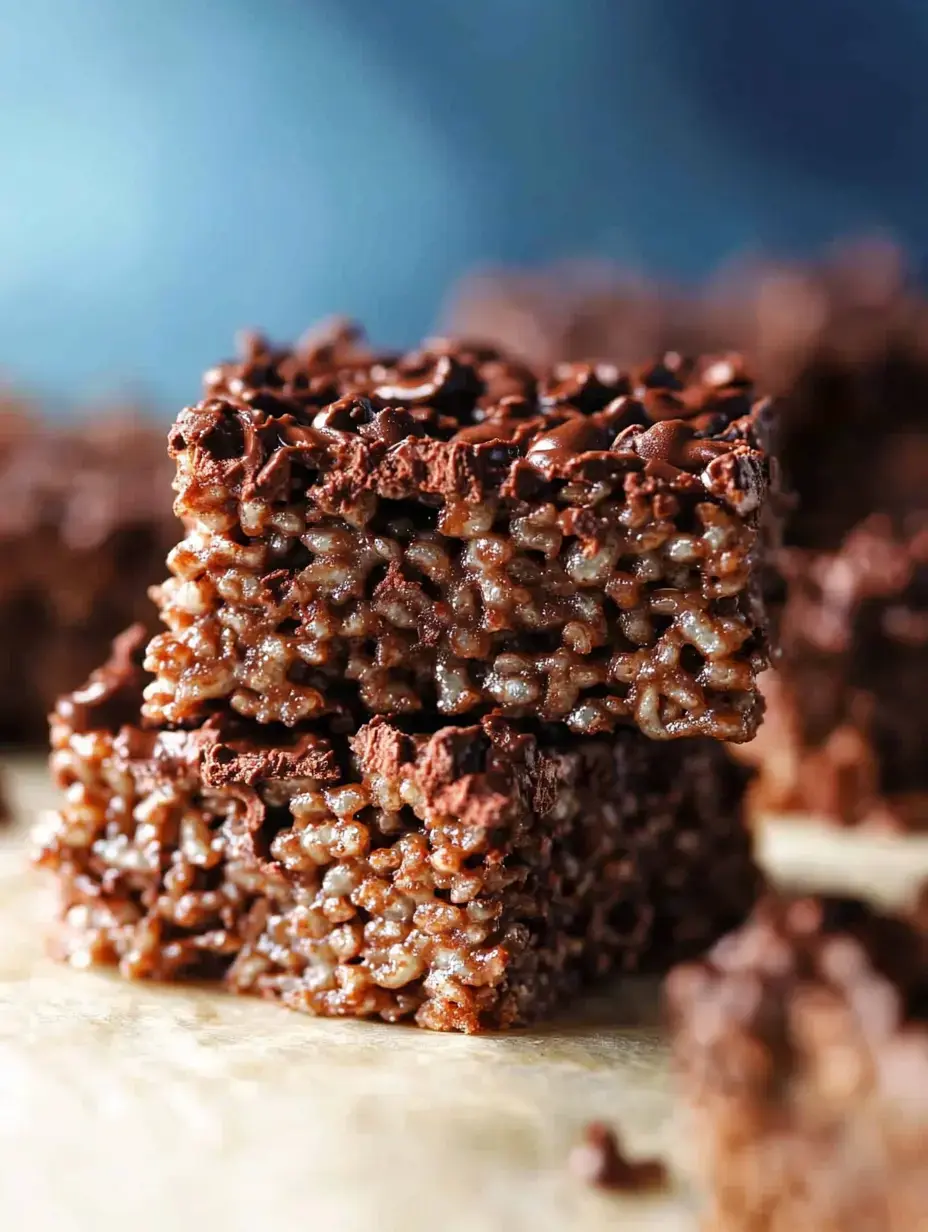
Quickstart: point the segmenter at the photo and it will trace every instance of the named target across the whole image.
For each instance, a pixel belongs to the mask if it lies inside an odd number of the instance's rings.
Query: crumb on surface
[[[585,1127],[583,1138],[571,1151],[569,1165],[572,1174],[587,1184],[600,1189],[633,1193],[658,1190],[666,1187],[668,1180],[668,1170],[663,1160],[656,1158],[633,1160],[626,1155],[615,1131],[601,1122],[592,1122]]]

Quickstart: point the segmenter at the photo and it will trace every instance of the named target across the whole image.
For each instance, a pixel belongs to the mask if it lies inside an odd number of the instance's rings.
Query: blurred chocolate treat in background
[[[746,343],[779,402],[780,458],[796,504],[788,518],[780,563],[786,594],[780,624],[781,662],[765,683],[768,724],[751,751],[761,766],[756,799],[760,809],[809,813],[845,824],[908,830],[928,829],[928,521],[928,302],[908,285],[903,261],[892,247],[873,244],[851,249],[819,267],[768,270],[759,277],[745,319],[756,329],[756,341]]]
[[[922,755],[928,724],[923,682],[928,681],[928,589],[925,538],[928,521],[928,300],[911,284],[902,254],[889,243],[871,239],[835,250],[818,263],[741,262],[697,289],[656,287],[608,270],[579,266],[543,275],[474,277],[450,308],[450,323],[476,337],[498,340],[534,360],[622,357],[625,351],[743,352],[760,386],[776,397],[784,485],[794,494],[783,530],[779,669],[762,677],[769,711],[760,736],[743,750],[762,769],[756,792],[757,807],[814,814],[844,824],[872,823],[909,830],[928,827],[928,760]]]
[[[707,1226],[718,1232],[857,1232],[914,1232],[925,1227],[928,1196],[928,934],[924,931],[923,901],[914,913],[884,915],[861,901],[842,897],[778,898],[763,898],[746,924],[719,942],[702,961],[677,967],[668,977],[666,992],[676,1070],[686,1103],[693,1164],[708,1199]]]
[[[171,465],[167,457],[164,430],[135,413],[114,411],[67,421],[48,421],[31,406],[15,398],[0,398],[0,631],[5,649],[0,665],[0,744],[45,744],[47,737],[47,716],[62,689],[73,687],[104,657],[111,638],[129,623],[148,616],[147,587],[159,579],[166,551],[177,534],[171,508]]]
[[[783,548],[782,566],[787,596],[780,625],[783,656],[777,671],[765,677],[766,719],[756,739],[745,750],[761,769],[754,791],[755,811],[769,813],[801,811],[849,825],[866,824],[893,830],[928,830],[928,770],[925,753],[928,736],[928,517],[914,518],[897,529],[888,514],[875,514],[854,527],[836,552]]]

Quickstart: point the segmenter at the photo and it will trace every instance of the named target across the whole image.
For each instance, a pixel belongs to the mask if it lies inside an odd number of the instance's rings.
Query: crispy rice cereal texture
[[[710,1199],[708,1227],[719,1232],[920,1232],[928,1226],[928,942],[922,921],[885,917],[853,899],[764,899],[746,926],[719,942],[706,961],[676,969],[669,978],[668,992],[677,1064],[689,1103],[698,1165]]]
[[[674,354],[642,370],[624,372],[613,365],[567,364],[541,374],[490,349],[442,342],[402,357],[372,357],[348,331],[283,352],[251,338],[242,359],[207,373],[205,400],[181,413],[169,437],[177,468],[175,508],[191,528],[169,557],[171,576],[156,594],[165,630],[148,648],[144,718],[155,725],[196,723],[221,704],[262,723],[436,711],[447,718],[474,718],[494,708],[511,717],[563,722],[573,733],[591,735],[630,725],[657,739],[699,735],[740,742],[754,735],[763,709],[755,678],[768,661],[768,633],[762,593],[770,469],[764,443],[770,417],[736,359],[687,364]]]
[[[191,732],[140,729],[142,631],[133,629],[117,644],[112,661],[75,694],[61,700],[52,721],[52,772],[65,797],[60,812],[38,837],[38,863],[56,873],[62,897],[57,951],[76,965],[113,964],[128,978],[217,978],[234,992],[259,994],[312,1014],[409,1018],[429,1029],[472,1031],[529,1022],[572,995],[585,979],[608,971],[659,968],[698,952],[749,911],[758,883],[741,814],[745,773],[722,746],[708,739],[656,744],[632,729],[588,739],[528,733],[501,716],[412,736],[382,717],[371,720],[352,737],[258,726],[235,716],[215,716]]]

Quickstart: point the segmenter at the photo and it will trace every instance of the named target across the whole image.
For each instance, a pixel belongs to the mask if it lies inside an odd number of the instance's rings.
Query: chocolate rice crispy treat
[[[44,420],[28,408],[0,403],[0,641],[5,649],[0,659],[0,743],[46,743],[48,714],[61,691],[76,687],[105,655],[112,637],[133,620],[151,619],[147,588],[163,576],[165,555],[178,535],[169,493],[171,467],[164,455],[164,431],[135,416],[109,414],[66,424]]]
[[[740,742],[754,735],[762,710],[755,676],[767,664],[768,641],[761,582],[769,466],[763,443],[769,417],[736,359],[686,364],[677,355],[628,373],[610,364],[561,365],[539,374],[491,349],[439,341],[414,355],[372,358],[350,333],[283,352],[251,338],[242,359],[207,373],[205,400],[181,413],[168,439],[177,467],[175,508],[191,529],[168,559],[172,575],[156,596],[166,631],[151,642],[145,664],[156,678],[147,689],[143,717],[154,725],[196,723],[222,703],[248,718],[289,724],[352,712],[478,717],[492,709],[514,718],[561,722],[585,736],[632,724],[654,739],[700,735]]]
[[[568,999],[586,979],[614,970],[664,969],[683,955],[694,955],[748,913],[759,885],[741,812],[746,773],[717,742],[701,739],[660,745],[625,727],[611,735],[579,739],[560,730],[531,732],[496,714],[474,724],[412,734],[377,716],[349,738],[318,728],[259,727],[249,720],[215,715],[193,730],[140,729],[142,631],[134,629],[117,644],[112,661],[57,707],[52,724],[52,772],[64,795],[59,813],[38,835],[38,864],[55,872],[62,897],[56,951],[74,965],[113,964],[129,978],[217,978],[233,992],[258,994],[311,1014],[412,1019],[422,1027],[470,1032],[527,1023]]]
[[[897,528],[888,515],[875,515],[854,529],[836,554],[795,548],[782,552],[781,563],[789,592],[779,628],[784,658],[777,672],[766,679],[767,718],[759,735],[743,752],[761,767],[752,792],[756,811],[782,813],[796,811],[849,825],[863,824],[907,831],[928,829],[928,526],[928,515]]]
[[[705,961],[672,971],[667,983],[676,1061],[693,1120],[692,1139],[699,1151],[698,1164],[711,1201],[707,1226],[719,1232],[914,1232],[928,1225],[928,935],[916,921],[882,916],[860,902],[840,898],[768,899],[759,905],[749,922],[717,945]]]

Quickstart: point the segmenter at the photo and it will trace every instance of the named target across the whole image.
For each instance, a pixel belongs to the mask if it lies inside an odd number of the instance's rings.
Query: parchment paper
[[[655,986],[634,981],[595,999],[572,1019],[545,1030],[500,1037],[464,1038],[364,1023],[312,1020],[272,1006],[198,989],[123,984],[112,977],[60,968],[43,955],[42,932],[51,908],[46,885],[25,868],[28,821],[54,800],[40,763],[18,762],[8,774],[20,807],[17,825],[0,840],[0,1232],[102,1232],[291,1230],[518,1230],[685,1229],[693,1226],[692,1206],[684,1188],[650,1200],[608,1196],[589,1190],[567,1173],[566,1159],[585,1122],[598,1117],[618,1126],[631,1154],[678,1153],[666,1050],[657,1027]],[[791,872],[811,866],[830,879],[872,882],[889,898],[906,893],[928,867],[928,843],[849,842],[790,824],[769,830],[763,846],[769,858]]]

